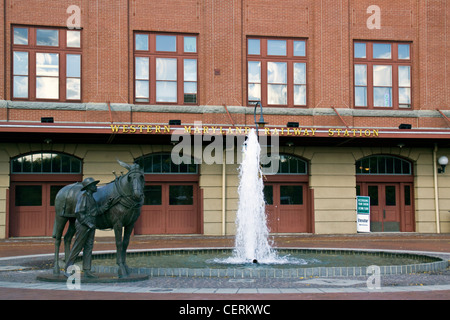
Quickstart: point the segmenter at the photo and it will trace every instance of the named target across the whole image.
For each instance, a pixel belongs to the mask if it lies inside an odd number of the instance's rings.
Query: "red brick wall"
[[[308,39],[307,53],[308,57],[308,108],[353,108],[352,44],[354,39],[373,40],[412,41],[412,86],[414,110],[449,110],[450,88],[450,6],[445,0],[422,1],[416,0],[337,0],[240,0],[221,1],[205,0],[168,0],[164,1],[146,0],[26,0],[7,0],[0,7],[0,99],[10,100],[11,80],[11,24],[21,24],[65,27],[69,15],[66,11],[71,4],[81,7],[82,44],[83,48],[83,102],[133,103],[133,30],[194,33],[199,35],[199,105],[246,105],[246,37],[250,35],[263,36],[304,37]],[[109,122],[110,116],[109,112],[86,114],[82,111],[54,111],[55,121],[92,121]],[[113,121],[136,121],[164,122],[175,117],[169,114],[153,114],[112,112]],[[365,118],[346,118],[346,123],[354,126],[398,124],[402,119]],[[40,116],[48,116],[48,111],[10,110],[8,120],[24,120],[39,121]],[[182,114],[176,118],[204,120],[213,123],[231,122],[225,113],[221,114],[192,115]],[[381,29],[368,29],[366,23],[371,14],[366,11],[371,4],[381,8]],[[343,125],[337,116],[322,116],[315,119],[301,118],[307,123],[314,125]],[[445,127],[450,125],[440,117],[415,120],[412,126]],[[236,123],[253,122],[252,116],[231,114]],[[270,116],[270,124],[285,124],[290,117],[284,116]],[[4,112],[0,114],[4,120]]]

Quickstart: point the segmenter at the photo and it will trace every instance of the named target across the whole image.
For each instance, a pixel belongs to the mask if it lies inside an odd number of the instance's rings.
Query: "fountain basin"
[[[154,277],[213,277],[236,278],[297,278],[314,276],[325,277],[367,276],[367,266],[380,266],[380,275],[404,274],[445,270],[448,265],[448,261],[432,256],[419,254],[399,252],[340,249],[314,249],[282,248],[274,249],[280,257],[286,257],[293,263],[273,264],[254,263],[250,260],[248,263],[232,264],[223,262],[232,255],[233,250],[226,248],[204,248],[200,249],[165,249],[138,251],[128,251],[127,262],[133,273],[144,274]],[[115,253],[95,253],[93,257],[93,269],[97,272],[114,273],[118,271],[115,262]]]

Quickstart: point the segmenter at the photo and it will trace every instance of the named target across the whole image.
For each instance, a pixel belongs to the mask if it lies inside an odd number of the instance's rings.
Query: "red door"
[[[371,213],[370,211],[371,221],[371,232],[406,232],[414,230],[414,213],[412,201],[412,183],[381,183],[375,182],[373,183],[362,183],[362,195],[366,195],[370,197]]]
[[[53,227],[55,215],[54,200],[57,193],[62,187],[69,183],[59,182],[16,182],[11,184],[10,229],[10,237],[17,237],[40,236],[51,236],[53,231]]]
[[[198,207],[198,184],[189,182],[172,182],[168,183],[158,182],[153,183],[148,183],[144,188],[145,198],[140,217],[136,223],[134,230],[136,234],[192,234],[199,233],[200,229],[200,223]]]
[[[308,232],[310,223],[309,218],[307,202],[307,183],[266,183],[264,189],[268,226],[271,233],[304,233]]]

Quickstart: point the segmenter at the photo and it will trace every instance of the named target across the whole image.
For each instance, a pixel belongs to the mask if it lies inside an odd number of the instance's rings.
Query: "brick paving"
[[[323,279],[315,277],[300,279],[243,279],[154,277],[147,280],[134,283],[122,283],[106,285],[84,284],[81,290],[67,290],[63,284],[50,284],[37,281],[35,277],[40,272],[51,272],[51,255],[53,251],[53,240],[48,238],[39,239],[9,239],[0,241],[0,257],[35,255],[47,255],[47,262],[32,270],[28,269],[8,271],[0,271],[0,299],[6,300],[25,299],[30,300],[53,299],[83,300],[102,299],[138,300],[142,299],[161,300],[231,300],[250,299],[258,300],[331,299],[368,299],[372,300],[381,299],[431,299],[448,300],[450,296],[450,269],[437,272],[386,276],[381,277],[381,290],[367,290],[366,277],[340,278]],[[358,234],[356,235],[321,235],[278,236],[273,238],[275,247],[316,248],[348,248],[435,252],[450,260],[450,234],[431,235],[417,234]],[[233,237],[180,236],[168,237],[146,236],[137,236],[132,238],[129,249],[172,248],[233,247]],[[113,238],[97,238],[93,251],[115,250]],[[2,265],[15,264],[19,259],[3,261]]]

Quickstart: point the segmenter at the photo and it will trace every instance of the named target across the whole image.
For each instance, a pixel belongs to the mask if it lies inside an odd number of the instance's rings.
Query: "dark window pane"
[[[197,94],[195,93],[185,93],[184,96],[184,102],[187,103],[197,103]]]
[[[42,172],[49,173],[51,172],[52,156],[52,154],[42,154]]]
[[[373,157],[369,159],[369,168],[370,168],[368,173],[372,174],[376,174],[379,173],[378,170],[378,157]]]
[[[50,186],[50,205],[53,206],[55,205],[55,200],[56,196],[60,189],[61,189],[65,186]]]
[[[285,205],[299,205],[303,204],[303,190],[302,186],[280,186],[280,204]]]
[[[394,172],[394,163],[393,158],[389,157],[386,157],[386,173],[391,174],[395,173]]]
[[[287,157],[283,156],[281,156],[280,159],[280,167],[279,172],[282,173],[289,173],[289,163]]]
[[[189,169],[188,173],[197,173],[198,168],[196,164],[189,164]]]
[[[378,160],[378,165],[379,171],[377,171],[381,174],[385,174],[386,172],[386,158],[384,157],[379,157]]]
[[[373,206],[378,206],[378,186],[368,186],[368,195],[370,198],[370,205]]]
[[[77,159],[71,159],[71,173],[81,173],[81,161]]]
[[[394,173],[397,174],[402,174],[402,160],[400,159],[395,158],[394,161]]]
[[[193,203],[193,186],[191,185],[171,185],[173,186],[169,186],[169,205],[192,205]]]
[[[149,186],[145,186],[144,189],[144,205],[161,205],[162,203],[162,186],[160,185],[153,185]]]
[[[180,171],[180,165],[178,165],[174,163],[171,160],[170,162],[170,173],[179,173]]]
[[[16,186],[15,203],[16,206],[41,206],[42,204],[42,186],[36,185],[28,185],[24,185],[22,186]]]
[[[23,166],[22,167],[23,172],[31,172],[32,162],[32,156],[30,155],[26,156],[25,155],[22,159]]]
[[[59,155],[53,155],[52,160],[52,172],[55,173],[60,173],[61,171],[61,156]]]
[[[356,188],[356,195],[359,196],[361,195],[361,185],[357,185]]]
[[[396,204],[396,190],[395,186],[386,186],[385,190],[386,204],[388,206],[395,206]]]
[[[36,154],[32,155],[33,160],[32,163],[32,172],[34,173],[38,173],[42,172],[42,159],[41,154]]]
[[[271,185],[268,185],[264,186],[264,199],[266,204],[269,205],[273,205],[273,186]]]
[[[404,188],[405,200],[404,204],[408,206],[411,205],[411,186],[407,185],[405,185]]]
[[[172,162],[170,156],[171,155],[165,154],[163,155],[162,156],[162,172],[165,173],[171,173],[171,164]]]
[[[20,158],[18,159],[14,159],[12,162],[12,172],[14,173],[18,173],[22,172],[22,159]]]
[[[68,173],[70,173],[70,157],[63,155],[61,155],[61,172]]]
[[[151,157],[153,161],[152,166],[150,172],[153,173],[161,173],[162,164],[161,163],[161,155],[156,155]]]

